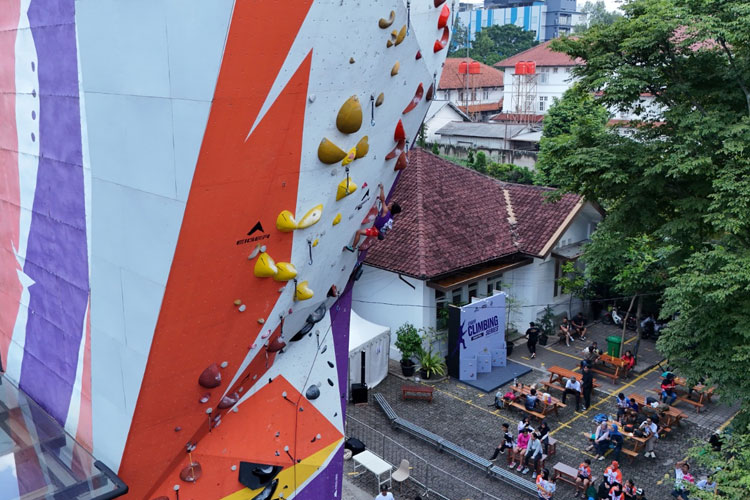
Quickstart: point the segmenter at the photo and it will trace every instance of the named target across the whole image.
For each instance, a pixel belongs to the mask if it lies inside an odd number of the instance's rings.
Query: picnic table
[[[608,425],[611,427],[616,425],[621,432],[619,433],[623,436],[623,445],[621,449],[621,452],[628,456],[631,462],[635,457],[639,455],[641,451],[645,446],[649,438],[637,436],[632,432],[625,433],[621,431],[622,427],[617,421],[608,421]],[[626,446],[627,443],[630,446]]]
[[[533,410],[528,410],[524,404],[519,403],[511,406],[520,407],[524,411],[540,419],[543,418],[554,411],[557,416],[559,408],[564,408],[567,406],[558,399],[550,396],[549,401],[545,400],[539,392],[537,392],[538,398],[538,404],[541,405],[541,412],[537,412]],[[511,389],[514,393],[524,397],[530,395],[531,387],[521,384],[513,386],[512,384]]]
[[[565,383],[564,379],[574,377],[581,382],[582,374],[574,371],[557,366],[553,366],[548,368],[550,375],[549,381],[541,382],[545,387],[565,390]],[[597,383],[594,378],[593,387],[600,387],[601,384]]]
[[[664,420],[663,423],[660,419],[660,425],[662,422],[664,427],[670,428],[677,424],[684,418],[686,418],[687,415],[680,410],[671,406],[669,410],[663,413]],[[637,402],[639,406],[646,406],[645,397],[637,394],[632,394],[628,397],[633,400]]]
[[[675,384],[684,388],[682,394],[678,392],[678,400],[694,405],[697,413],[706,404],[711,402],[711,400],[715,387],[702,384],[697,384],[691,387],[687,384],[687,380],[683,377],[674,377]],[[697,400],[689,398],[694,393],[698,396]],[[662,393],[660,387],[658,393]]]
[[[590,367],[591,371],[595,372],[612,379],[614,385],[621,374],[624,374],[627,363],[621,359],[602,352],[597,359],[606,367],[611,368],[612,372],[603,370],[600,364],[598,368],[596,362]]]

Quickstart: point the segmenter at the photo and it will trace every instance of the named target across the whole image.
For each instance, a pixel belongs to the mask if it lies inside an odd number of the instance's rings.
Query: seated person
[[[610,446],[613,450],[611,457],[614,461],[619,461],[624,439],[623,435],[619,431],[617,424],[613,424],[610,428]]]
[[[572,326],[575,332],[579,337],[580,340],[585,340],[586,338],[587,329],[585,325],[585,319],[580,311],[571,321]]]
[[[514,437],[510,432],[509,423],[502,423],[503,433],[503,438],[501,443],[495,449],[490,461],[495,461],[499,454],[504,454],[506,449],[513,451],[512,450],[514,446]]]
[[[695,483],[693,476],[689,473],[690,465],[685,461],[675,463],[675,480],[674,489],[671,495],[679,500],[688,500],[688,483],[693,484]]]
[[[603,460],[606,452],[609,448],[611,442],[610,437],[610,431],[607,422],[603,422],[597,429],[594,438],[594,445],[597,454],[596,457],[597,460]]]
[[[637,489],[632,479],[628,479],[625,484],[623,491],[625,500],[635,500],[636,494]]]
[[[677,399],[677,395],[675,391],[676,383],[674,379],[674,375],[669,372],[664,379],[661,384],[661,399],[663,403],[670,405],[674,404],[675,400]]]
[[[530,394],[526,395],[525,400],[525,406],[527,410],[534,411],[538,398],[536,389],[532,388],[530,391]]]
[[[523,468],[520,464],[517,470],[526,475],[529,471],[529,466],[533,461],[534,470],[539,472],[539,463],[542,457],[543,453],[542,445],[538,434],[532,431],[530,434],[530,439],[527,448],[527,453],[524,455]]]
[[[574,341],[571,333],[572,331],[572,326],[568,320],[567,317],[563,317],[562,321],[560,325],[558,334],[561,340],[565,339],[566,346],[570,346],[570,342]]]
[[[579,493],[586,490],[591,482],[592,475],[591,468],[591,459],[586,459],[578,466],[578,473],[576,479],[576,497],[578,497]]]
[[[609,500],[625,500],[625,497],[623,489],[622,484],[616,482],[611,488],[609,494]]]
[[[626,398],[623,393],[619,393],[616,398],[617,414],[617,418],[618,422],[622,423],[623,417],[630,406],[630,402],[629,398]]]
[[[624,370],[625,368],[625,377],[629,377],[631,371],[635,364],[635,358],[631,351],[627,350],[621,358],[625,363]]]
[[[598,347],[597,342],[593,342],[591,345],[583,350],[584,360],[589,366],[593,366],[598,359],[601,352]]]
[[[509,468],[513,469],[516,465],[516,459],[520,467],[524,456],[525,456],[529,441],[529,432],[532,432],[528,429],[524,428],[519,434],[516,442],[516,446],[513,448],[512,453],[509,454],[509,462],[510,460]]]
[[[541,423],[537,431],[538,433],[540,443],[541,442],[544,454],[548,454],[549,444],[549,434],[551,430],[545,418]]]

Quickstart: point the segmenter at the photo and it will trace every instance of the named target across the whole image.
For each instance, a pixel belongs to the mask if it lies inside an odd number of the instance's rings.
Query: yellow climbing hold
[[[312,243],[312,247],[316,247],[318,245],[319,241],[319,239],[315,239]]]
[[[342,217],[341,213],[337,213],[337,214],[334,218],[332,224],[332,225],[336,226],[335,225],[339,224],[342,218]]]
[[[265,278],[273,276],[279,271],[273,259],[266,252],[262,252],[256,262],[254,269],[254,274],[256,277]]]
[[[376,99],[375,104],[376,107],[379,107],[384,101],[384,93],[380,93]]]
[[[395,15],[396,15],[395,11],[392,10],[389,15],[389,19],[380,18],[378,24],[381,29],[386,29],[392,25],[395,20]]]
[[[359,159],[366,156],[369,151],[368,136],[363,136],[357,144],[355,150],[356,148],[356,154],[355,159]]]
[[[284,232],[290,232],[294,230],[298,227],[293,214],[287,210],[283,210],[278,216],[276,222],[276,226],[279,231]]]
[[[236,306],[240,306],[242,303],[241,299],[237,299],[234,301],[234,305]]]
[[[349,179],[343,179],[339,184],[337,190],[336,200],[339,201],[350,194],[356,191],[357,187],[355,183]]]
[[[390,73],[392,77],[397,75],[399,71],[400,67],[400,63],[397,61],[392,68],[391,73]]]
[[[317,223],[322,217],[323,205],[319,204],[308,211],[299,222],[297,226],[300,230],[311,226]]]
[[[339,111],[337,116],[336,123],[337,129],[343,133],[350,134],[358,131],[362,124],[363,115],[361,105],[356,95],[354,95],[347,99]]]
[[[325,137],[321,142],[318,149],[318,156],[321,162],[328,164],[338,163],[346,157],[346,153]]]
[[[386,44],[387,46],[387,48],[389,48],[393,46],[393,42],[390,40],[388,40]]]
[[[313,297],[314,293],[308,286],[308,281],[303,281],[298,283],[296,287],[294,300],[298,301],[307,300]]]
[[[405,24],[398,33],[396,37],[395,44],[397,46],[402,43],[405,38],[407,34],[407,27]]]
[[[345,166],[349,164],[355,159],[357,158],[357,148],[355,147],[348,152],[346,157],[342,162],[342,166]]]
[[[297,271],[294,265],[290,263],[284,262],[278,262],[277,265],[277,272],[273,276],[274,281],[288,281],[294,279],[297,275]]]

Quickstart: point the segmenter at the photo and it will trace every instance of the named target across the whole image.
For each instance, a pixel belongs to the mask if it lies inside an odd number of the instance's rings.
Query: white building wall
[[[440,109],[424,122],[426,129],[425,138],[428,143],[438,142],[440,136],[437,135],[436,132],[452,121],[464,121],[463,117],[451,107],[444,102],[433,101],[430,106],[440,107]],[[432,111],[432,110],[428,111],[428,117]]]
[[[573,84],[572,67],[559,66],[561,67],[537,67],[537,90],[533,100],[535,114],[546,114],[553,103],[555,99],[560,99],[566,90]],[[504,112],[511,113],[518,112],[513,107],[515,102],[513,96],[516,88],[516,84],[518,77],[514,75],[516,68],[505,68],[504,73]],[[544,106],[539,105],[544,102]]]

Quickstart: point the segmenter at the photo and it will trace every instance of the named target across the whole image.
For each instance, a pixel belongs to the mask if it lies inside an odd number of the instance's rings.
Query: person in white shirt
[[[674,490],[671,495],[679,500],[687,500],[688,496],[687,494],[688,490],[688,483],[693,484],[695,483],[693,476],[689,473],[690,465],[685,461],[675,463],[675,479]]]
[[[538,496],[539,499],[544,500],[551,500],[552,496],[556,489],[555,479],[550,480],[550,475],[548,469],[544,469],[541,474],[538,475],[536,481]]]
[[[648,438],[646,444],[646,450],[644,454],[645,457],[656,458],[654,451],[654,447],[656,439],[658,439],[658,427],[649,416],[639,427],[644,433],[644,437]]]
[[[582,388],[580,383],[575,376],[568,378],[565,386],[564,395],[563,393],[562,403],[565,404],[566,398],[568,394],[574,395],[576,402],[576,411],[580,411],[580,400],[582,392]]]
[[[388,486],[384,484],[384,485],[381,486],[381,493],[375,497],[375,500],[395,500],[393,495],[392,493],[388,491]]]

